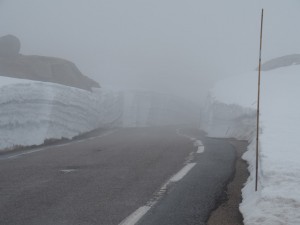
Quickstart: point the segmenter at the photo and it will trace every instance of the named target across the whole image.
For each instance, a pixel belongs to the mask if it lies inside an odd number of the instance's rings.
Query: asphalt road
[[[134,128],[130,129],[123,129],[107,135],[39,149],[0,155],[0,225],[118,225],[140,207],[148,204],[150,200],[156,197],[156,201],[138,223],[148,225],[204,224],[209,214],[224,191],[224,187],[233,174],[235,151],[226,141],[200,137],[196,131],[189,134],[202,139],[205,146],[205,153],[197,154],[197,148],[189,138],[179,135],[175,128]],[[191,163],[195,166],[178,182],[169,183],[165,191],[157,199],[157,195],[163,184],[184,167],[185,163]]]

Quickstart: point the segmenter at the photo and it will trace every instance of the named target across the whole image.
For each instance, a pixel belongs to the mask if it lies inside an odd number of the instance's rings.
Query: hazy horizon
[[[117,0],[90,0],[86,2],[77,0],[54,0],[50,1],[42,0],[1,0],[0,5],[0,23],[1,27],[0,36],[12,34],[20,38],[22,44],[21,53],[32,55],[44,55],[64,58],[73,61],[84,74],[98,81],[100,85],[127,88],[137,88],[168,92],[197,101],[202,100],[204,95],[214,82],[225,77],[253,70],[257,67],[258,54],[260,16],[261,8],[265,9],[263,61],[288,54],[300,53],[300,46],[298,42],[300,38],[300,32],[296,28],[295,24],[300,18],[300,2],[296,0],[282,1],[277,0],[247,1],[233,0],[227,1],[215,0],[211,1],[147,0],[129,0],[125,1]]]

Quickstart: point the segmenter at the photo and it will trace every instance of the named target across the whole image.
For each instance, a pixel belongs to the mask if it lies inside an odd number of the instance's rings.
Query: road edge
[[[232,180],[228,184],[225,189],[225,195],[227,196],[222,196],[219,202],[219,206],[213,211],[211,213],[207,222],[207,225],[243,225],[243,217],[239,210],[239,205],[242,200],[242,195],[241,191],[245,184],[249,176],[248,165],[246,161],[241,158],[244,152],[247,150],[248,142],[246,141],[234,139],[227,139],[230,144],[235,148],[237,158],[235,164],[235,171]]]

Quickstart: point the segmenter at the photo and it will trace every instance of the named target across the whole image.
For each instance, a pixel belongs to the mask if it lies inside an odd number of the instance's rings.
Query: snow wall
[[[283,224],[296,225],[300,224],[300,189],[298,188],[300,181],[300,153],[299,148],[300,142],[298,135],[300,132],[300,105],[299,101],[300,91],[299,87],[300,81],[300,66],[295,65],[281,68],[261,73],[261,105],[260,124],[259,155],[258,186],[258,191],[255,193],[255,170],[256,126],[257,82],[257,71],[252,72],[234,77],[228,78],[216,84],[208,98],[205,110],[206,120],[206,130],[209,136],[218,137],[233,137],[249,141],[249,146],[242,158],[248,162],[248,168],[250,175],[242,191],[242,195],[243,199],[240,205],[240,210],[243,215],[245,225],[279,225]]]
[[[197,127],[199,127],[200,121],[200,107],[193,103],[179,97],[161,93],[156,93],[148,91],[123,91],[119,93],[123,100],[123,110],[122,115],[121,126],[126,127],[134,127],[155,126],[178,125],[182,124]]]
[[[204,122],[204,129],[208,134],[208,136],[214,137],[227,138],[231,138],[233,137],[242,140],[246,140],[251,141],[253,137],[256,133],[256,111],[250,108],[245,108],[241,106],[234,104],[226,104],[209,97],[206,105],[204,115],[205,115]]]
[[[79,89],[45,82],[29,82],[23,81],[19,82],[19,79],[15,79],[16,83],[5,85],[1,77],[2,85],[0,89],[0,149],[9,148],[16,146],[25,146],[42,144],[47,139],[71,138],[82,133],[95,129],[102,126],[106,126],[114,122],[120,115],[118,115],[118,98],[115,98],[111,93],[107,94],[105,93],[99,98],[96,94]],[[111,101],[109,105],[105,105],[107,101]]]
[[[95,89],[91,92],[80,89],[47,82],[41,82],[10,78],[6,77],[0,77],[0,149],[9,149],[18,146],[26,146],[43,144],[46,139],[53,139],[70,138],[98,128],[156,126],[164,125],[187,124],[194,124],[196,127],[199,120],[199,108],[194,106],[193,104],[172,96],[144,91],[114,91],[106,89]]]

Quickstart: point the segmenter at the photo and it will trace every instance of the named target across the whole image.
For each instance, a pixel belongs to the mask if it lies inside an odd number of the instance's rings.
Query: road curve
[[[99,137],[73,142],[58,146],[47,147],[38,151],[29,151],[30,154],[17,153],[0,156],[0,224],[11,225],[114,225],[118,225],[139,208],[149,202],[166,181],[183,168],[187,160],[195,165],[185,177],[176,183],[168,185],[167,192],[149,211],[138,223],[143,224],[196,224],[195,221],[201,222],[213,208],[217,199],[221,194],[226,183],[232,174],[235,156],[233,149],[220,141],[212,139],[204,139],[206,151],[197,155],[197,148],[189,138],[178,134],[178,129],[166,128],[134,128],[122,129],[103,137]],[[183,213],[179,213],[185,204],[192,206],[193,210],[186,209]],[[174,214],[183,216],[185,223],[172,223],[181,221]],[[200,208],[205,208],[204,212]]]

